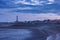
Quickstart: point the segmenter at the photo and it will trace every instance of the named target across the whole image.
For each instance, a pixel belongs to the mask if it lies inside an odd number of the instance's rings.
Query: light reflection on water
[[[28,29],[0,29],[0,40],[25,40],[27,38],[31,37],[31,31]]]

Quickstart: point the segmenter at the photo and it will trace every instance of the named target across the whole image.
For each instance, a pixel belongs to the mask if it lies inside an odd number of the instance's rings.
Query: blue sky
[[[26,21],[39,20],[44,20],[48,19],[52,20],[56,19],[60,19],[60,0],[0,0],[0,22],[11,22],[12,20],[12,22],[16,20],[16,15],[20,16],[19,17],[19,21]]]

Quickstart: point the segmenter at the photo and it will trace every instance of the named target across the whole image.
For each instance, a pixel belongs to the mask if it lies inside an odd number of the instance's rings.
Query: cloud
[[[42,6],[48,4],[54,4],[55,2],[55,0],[28,0],[30,1],[26,0],[0,0],[0,8],[14,8],[18,7],[31,5],[32,6]],[[56,2],[58,3],[57,0]]]
[[[14,10],[14,11],[19,12],[30,13],[49,13],[47,12],[52,13],[50,12],[54,13],[57,12],[55,13],[60,12],[60,5],[58,4],[48,4],[50,5],[39,6],[35,6],[31,7],[33,6],[27,6],[31,8],[32,9],[20,10],[22,9],[18,10]],[[27,7],[26,6],[26,8],[27,8]]]
[[[44,0],[46,1],[38,0],[32,0],[28,1],[24,0],[20,1],[22,0],[15,0],[17,1],[13,3],[17,4],[21,4],[32,5],[38,5],[49,4],[53,4],[54,0]]]
[[[48,0],[48,3],[46,4],[52,4],[56,1],[54,0]]]
[[[13,12],[26,13],[49,13],[47,12],[52,13],[56,13],[60,12],[60,4],[49,4],[41,6],[38,6],[26,5],[21,4],[21,5],[15,8],[16,7],[11,8],[7,7],[9,8],[0,8],[0,13],[3,9],[3,13],[5,11],[9,12]]]
[[[16,1],[15,4],[21,4],[32,5],[39,5],[38,2],[34,2],[30,3],[32,2],[20,1]]]

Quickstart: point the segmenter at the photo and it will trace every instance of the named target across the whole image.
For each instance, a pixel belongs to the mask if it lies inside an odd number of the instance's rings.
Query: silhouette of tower
[[[18,16],[16,16],[16,22],[18,22]]]

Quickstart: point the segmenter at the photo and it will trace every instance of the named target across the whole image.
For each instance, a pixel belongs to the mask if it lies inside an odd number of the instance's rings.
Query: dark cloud
[[[58,4],[51,4],[49,5],[37,6],[34,7],[28,6],[32,8],[32,9],[21,10],[20,8],[20,10],[18,9],[13,11],[20,12],[24,13],[22,12],[27,13],[49,13],[50,12],[55,13],[60,12],[60,5]]]
[[[27,7],[31,7],[33,9],[27,9],[21,10],[23,9],[18,10],[20,9],[13,10],[13,12],[17,12],[26,13],[43,13],[54,12],[52,13],[60,12],[60,1],[56,0],[54,1],[57,3],[50,4],[38,5],[32,5],[20,4],[21,3],[17,4],[14,4],[14,1],[16,0],[0,0],[0,8],[19,8],[19,7],[23,8]],[[44,0],[42,1],[46,1],[48,0]]]

